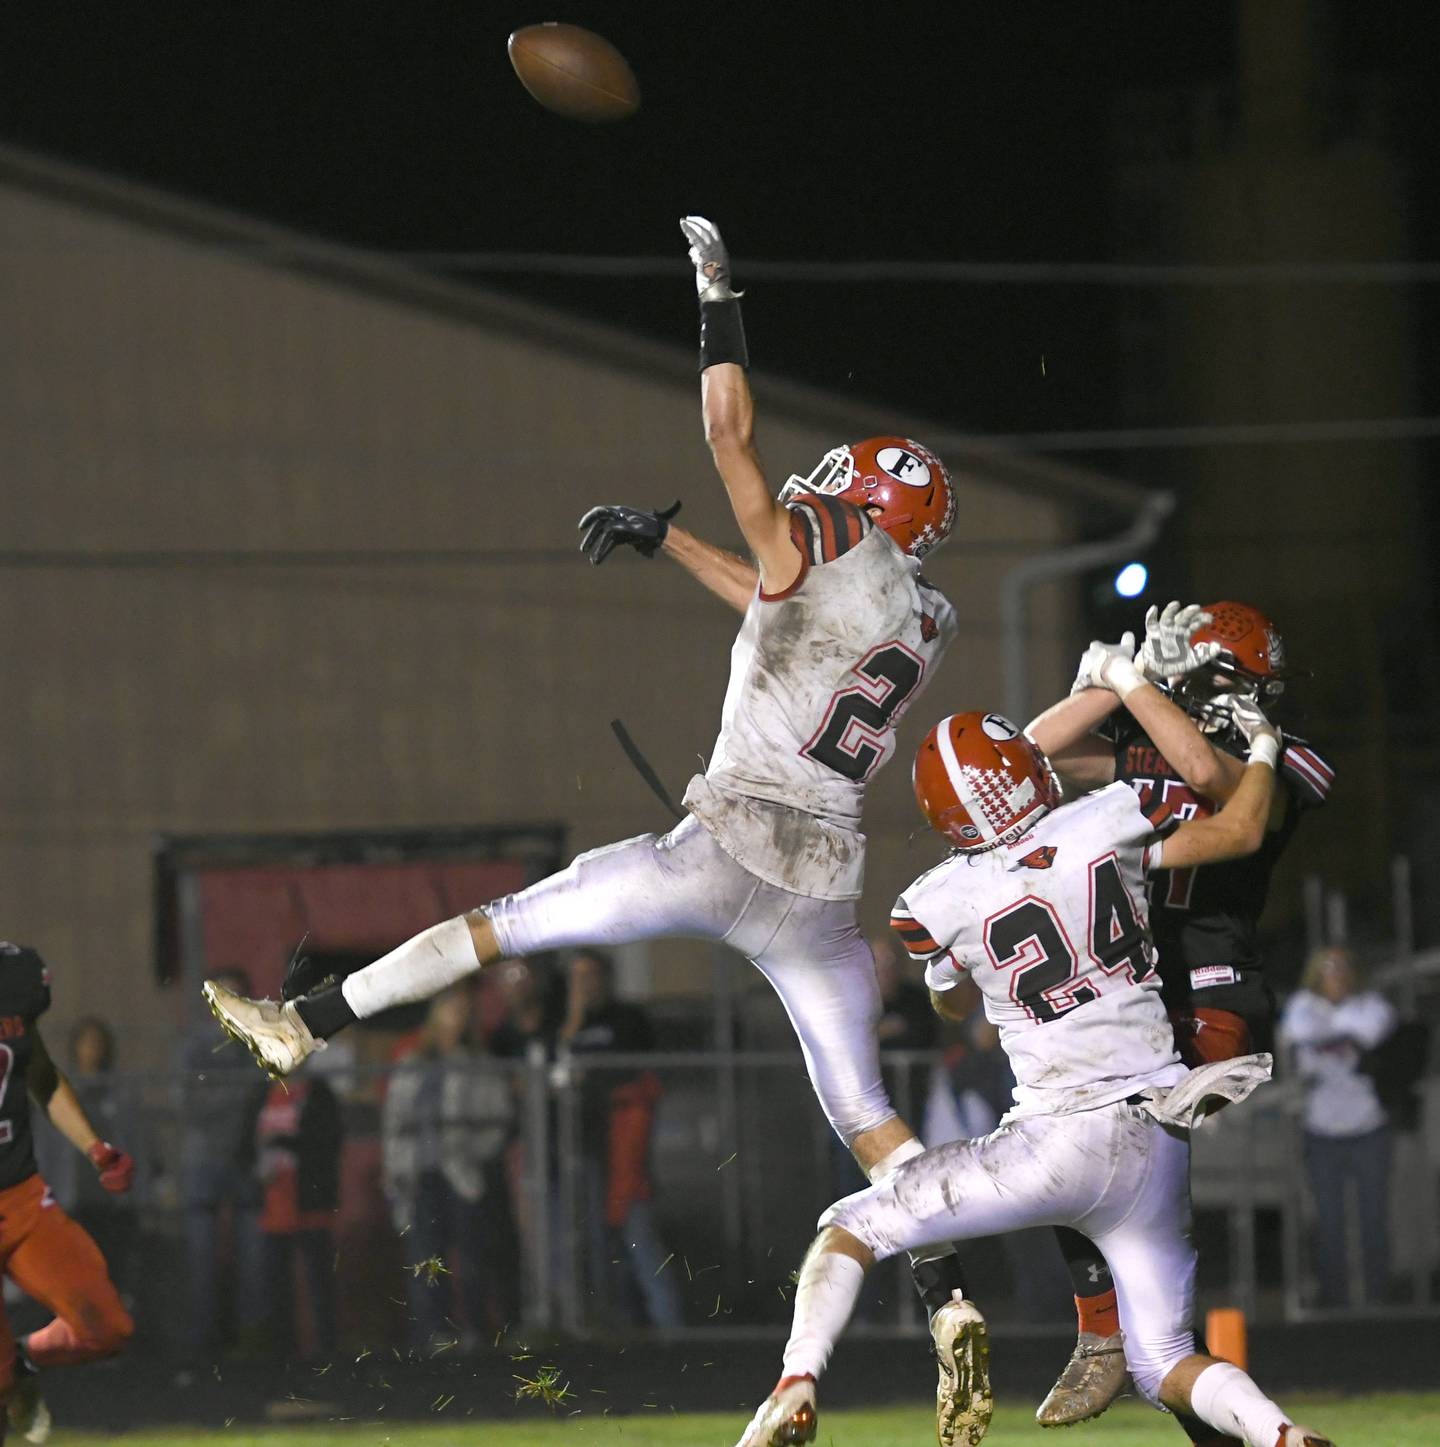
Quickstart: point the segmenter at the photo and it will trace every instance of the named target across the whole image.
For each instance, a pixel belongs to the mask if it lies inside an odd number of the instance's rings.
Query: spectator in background
[[[1340,1306],[1349,1300],[1345,1222],[1346,1182],[1353,1182],[1359,1207],[1364,1299],[1372,1305],[1383,1300],[1388,1288],[1388,1217],[1392,1130],[1372,1077],[1362,1069],[1362,1058],[1390,1035],[1398,1022],[1394,1010],[1379,993],[1362,989],[1353,953],[1343,948],[1325,948],[1311,955],[1298,990],[1287,1003],[1280,1023],[1280,1039],[1293,1050],[1294,1063],[1305,1089],[1303,1112],[1304,1154],[1316,1211],[1316,1265],[1322,1306]]]
[[[381,1113],[384,1184],[409,1271],[407,1286],[417,1347],[454,1338],[451,1316],[451,1255],[458,1252],[455,1274],[470,1339],[512,1320],[518,1301],[518,1251],[504,1168],[504,1151],[514,1126],[515,1102],[508,1073],[486,1066],[494,1059],[476,1045],[471,1028],[472,993],[461,985],[434,998],[418,1045],[392,1073]]]
[[[604,1054],[641,1054],[653,1050],[653,1034],[647,1013],[638,1005],[615,998],[612,961],[603,951],[578,950],[570,961],[566,1013],[558,1034],[561,1050],[570,1057],[580,1101],[580,1138],[590,1273],[605,1302],[613,1298],[604,1289],[612,1260],[621,1268],[613,1297],[622,1315],[632,1315],[638,1303],[650,1325],[669,1330],[683,1325],[682,1311],[674,1276],[662,1270],[667,1257],[656,1219],[649,1159],[656,1107],[663,1090],[654,1071],[632,1066],[604,1069]]]
[[[228,1040],[218,1043],[208,1014],[187,1033],[178,1050],[179,1112],[182,1122],[179,1194],[184,1218],[189,1317],[187,1354],[198,1360],[214,1354],[224,1342],[231,1301],[236,1304],[241,1345],[263,1346],[263,1300],[257,1215],[260,1190],[250,1167],[251,1147],[245,1138],[254,1091],[253,1062],[244,1047]],[[218,975],[227,988],[248,992],[251,987],[245,971],[232,967]],[[222,1293],[222,1281],[228,1277],[233,1289]]]
[[[266,1317],[270,1349],[285,1359],[294,1356],[297,1343],[295,1281],[297,1263],[305,1276],[317,1360],[332,1360],[336,1345],[334,1226],[338,1204],[342,1124],[339,1104],[330,1086],[317,1075],[305,1073],[262,1087],[254,1096],[247,1138],[251,1166],[261,1189],[259,1224],[262,1241],[263,1289],[268,1296]]]
[[[548,1058],[553,1048],[555,1027],[535,970],[524,959],[511,959],[497,966],[495,976],[500,988],[505,1014],[488,1042],[492,1052],[504,1058],[525,1058],[532,1044],[538,1044]]]

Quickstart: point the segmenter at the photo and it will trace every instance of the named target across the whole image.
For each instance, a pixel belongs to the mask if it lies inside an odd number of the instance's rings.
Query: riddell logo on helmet
[[[928,464],[913,452],[897,446],[886,446],[876,453],[876,462],[887,474],[904,484],[918,488],[929,485],[931,476]]]

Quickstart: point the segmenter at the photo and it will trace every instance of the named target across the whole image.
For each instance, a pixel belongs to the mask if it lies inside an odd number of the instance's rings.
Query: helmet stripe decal
[[[983,840],[992,841],[996,836],[995,831],[986,817],[956,755],[950,727],[957,715],[950,715],[939,725],[937,735],[940,755],[949,781],[956,794],[958,800],[966,809],[972,822]]]

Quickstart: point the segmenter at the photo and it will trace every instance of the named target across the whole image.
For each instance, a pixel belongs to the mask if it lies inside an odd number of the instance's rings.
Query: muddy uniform
[[[1271,1048],[1275,1014],[1274,997],[1263,975],[1258,926],[1277,861],[1297,829],[1303,813],[1326,802],[1335,770],[1304,741],[1287,737],[1276,778],[1288,801],[1280,827],[1268,831],[1259,852],[1249,858],[1158,874],[1150,885],[1151,920],[1166,1004],[1176,1017],[1177,1036],[1187,1059],[1218,1059],[1224,1054]],[[1180,819],[1206,817],[1217,811],[1214,802],[1195,794],[1179,777],[1132,718],[1127,715],[1115,720],[1115,777],[1136,789],[1142,800],[1163,803]],[[1219,741],[1220,747],[1240,757],[1244,746],[1231,735]],[[1228,1022],[1206,1012],[1224,1012],[1244,1023]]]
[[[721,729],[708,768],[690,782],[684,801],[690,817],[664,837],[646,835],[582,855],[561,873],[485,908],[502,951],[517,956],[579,944],[606,945],[677,934],[723,941],[752,960],[778,992],[800,1039],[812,1082],[831,1123],[846,1143],[894,1115],[881,1079],[875,1030],[881,1007],[872,957],[856,923],[855,902],[863,888],[865,838],[858,828],[866,783],[894,752],[896,723],[927,683],[955,630],[953,609],[919,574],[918,565],[860,510],[831,496],[806,495],[791,504],[792,536],[803,558],[800,576],[780,594],[756,591],[733,648]]]
[[[1162,803],[1143,804],[1126,784],[1117,783],[1052,812],[1021,840],[978,854],[957,854],[904,890],[891,921],[934,991],[947,991],[968,975],[982,993],[986,1018],[997,1025],[1015,1076],[1014,1107],[990,1136],[939,1147],[907,1162],[883,1182],[840,1202],[821,1221],[843,1227],[882,1258],[931,1240],[960,1240],[1042,1225],[1073,1227],[1096,1242],[1113,1272],[1128,1365],[1141,1392],[1153,1401],[1168,1370],[1194,1350],[1195,1251],[1190,1236],[1188,1127],[1194,1101],[1213,1094],[1239,1099],[1268,1074],[1268,1059],[1251,1057],[1188,1073],[1180,1061],[1161,996],[1147,918],[1143,876],[1157,864],[1158,842],[1176,823]]]

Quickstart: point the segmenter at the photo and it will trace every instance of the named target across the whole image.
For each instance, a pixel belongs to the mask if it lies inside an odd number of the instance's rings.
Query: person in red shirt
[[[254,1129],[246,1135],[254,1150],[254,1167],[261,1186],[260,1227],[263,1245],[264,1280],[273,1295],[269,1317],[271,1339],[278,1354],[289,1355],[295,1337],[294,1262],[297,1256],[304,1271],[314,1330],[313,1348],[318,1359],[330,1359],[336,1344],[336,1325],[333,1229],[337,1205],[342,1128],[338,1100],[323,1078],[302,1076],[289,1082],[272,1084],[255,1097]]]

